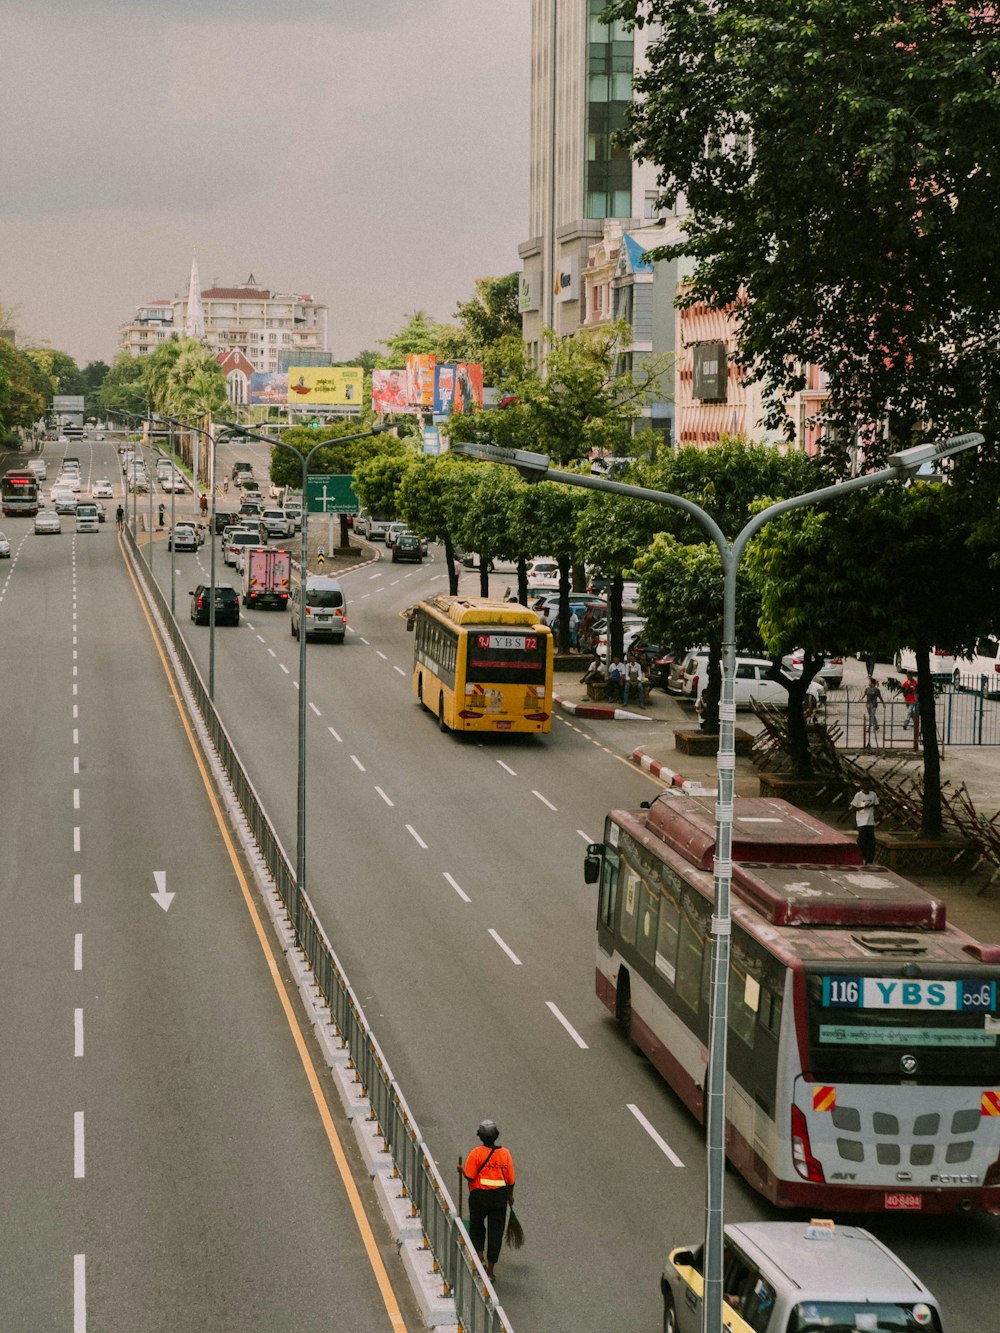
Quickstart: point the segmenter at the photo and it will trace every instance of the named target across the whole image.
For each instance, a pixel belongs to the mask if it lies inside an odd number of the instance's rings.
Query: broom
[[[511,1204],[505,1235],[505,1240],[508,1247],[518,1250],[524,1246],[524,1230]]]

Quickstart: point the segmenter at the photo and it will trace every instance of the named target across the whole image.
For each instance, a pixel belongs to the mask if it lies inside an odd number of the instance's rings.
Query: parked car
[[[177,551],[197,551],[198,545],[198,539],[196,530],[193,524],[185,523],[177,523],[168,536],[168,550]]]
[[[936,681],[958,681],[961,675],[959,660],[953,651],[934,647],[930,651],[930,666],[932,678]],[[915,650],[904,648],[897,651],[894,658],[894,669],[900,673],[911,672],[916,674],[917,668]]]
[[[590,575],[587,586],[588,591],[606,598],[609,593],[612,580],[607,576],[595,572]],[[623,584],[622,603],[637,604],[639,594],[639,582],[632,580],[624,580]]]
[[[729,1327],[747,1330],[845,1333],[854,1329],[887,1330],[927,1329],[928,1333],[942,1333],[941,1309],[929,1289],[888,1247],[865,1229],[823,1222],[769,1221],[725,1225],[724,1234],[724,1321]],[[703,1245],[672,1249],[660,1279],[664,1333],[699,1333],[703,1316],[704,1264]]]
[[[239,597],[235,589],[228,585],[214,585],[215,625],[239,625],[240,615],[240,604]],[[199,584],[191,593],[190,619],[197,624],[209,624],[211,615],[211,585]]]
[[[820,680],[827,689],[840,689],[843,679],[844,661],[842,657],[824,657],[822,665],[814,678]],[[794,674],[802,674],[804,659],[804,650],[797,649],[782,658],[782,666],[788,671]]]
[[[623,616],[622,620],[623,632],[623,653],[627,654],[631,649],[634,643],[641,639],[645,628],[645,621],[637,616]],[[592,652],[603,659],[607,657],[609,626],[606,620],[594,626],[593,645]]]
[[[34,532],[39,535],[46,534],[56,534],[61,533],[61,522],[58,511],[54,512],[39,512],[34,519]]]
[[[781,682],[767,678],[773,663],[768,659],[749,656],[738,656],[735,663],[734,700],[736,708],[748,708],[751,701],[779,705],[787,705],[788,699],[787,689]],[[707,684],[708,653],[690,653],[685,663],[682,680],[682,693],[696,702],[700,698]],[[824,692],[823,684],[818,681],[819,691]]]
[[[556,561],[547,557],[539,557],[528,562],[526,570],[527,576],[527,584],[529,591],[547,589],[559,589],[559,567]]]
[[[392,547],[391,562],[406,561],[422,563],[423,555],[420,539],[416,534],[405,532],[399,534]]]
[[[495,555],[489,559],[488,572],[505,573],[516,573],[518,566],[517,560]],[[462,565],[468,569],[479,569],[482,557],[476,552],[463,552],[460,557]]]
[[[5,558],[9,559],[11,556],[11,548],[9,540],[4,533],[0,532],[0,559]]]
[[[110,499],[114,497],[114,491],[110,483],[107,479],[99,479],[94,482],[91,491],[92,498],[99,499]]]

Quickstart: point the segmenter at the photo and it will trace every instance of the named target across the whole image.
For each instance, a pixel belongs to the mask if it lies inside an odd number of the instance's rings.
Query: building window
[[[586,209],[588,218],[631,217],[632,164],[626,150],[612,142],[615,131],[625,128],[627,108],[631,100],[634,57],[632,37],[620,23],[605,26],[598,18],[604,7],[604,0],[588,0],[588,38]]]

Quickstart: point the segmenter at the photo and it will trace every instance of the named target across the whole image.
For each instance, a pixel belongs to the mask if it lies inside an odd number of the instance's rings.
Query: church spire
[[[199,275],[196,257],[193,253],[184,331],[186,337],[204,340],[205,336],[205,322],[201,296]]]

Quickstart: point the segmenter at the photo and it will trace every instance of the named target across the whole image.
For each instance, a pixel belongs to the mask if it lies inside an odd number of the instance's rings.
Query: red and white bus
[[[34,516],[39,510],[38,490],[38,480],[34,472],[29,469],[11,469],[4,473],[0,481],[0,504],[4,516]]]
[[[755,1188],[778,1206],[840,1209],[848,1212],[998,1210],[1000,1203],[1000,947],[984,946],[946,922],[945,904],[884,867],[861,864],[855,841],[781,800],[740,798],[734,807],[726,1146],[729,1159]],[[598,885],[596,990],[599,997],[696,1116],[703,1117],[707,1060],[715,827],[714,798],[666,792],[640,811],[613,810],[607,818],[603,842],[588,847],[584,878]]]

